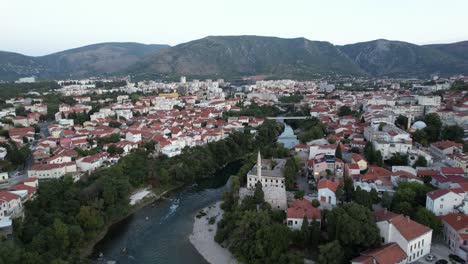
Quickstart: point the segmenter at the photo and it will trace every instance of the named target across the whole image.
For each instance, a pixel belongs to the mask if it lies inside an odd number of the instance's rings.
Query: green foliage
[[[320,201],[316,199],[313,199],[312,202],[312,206],[316,208],[320,207]]]
[[[427,167],[428,165],[428,163],[425,157],[423,156],[418,156],[418,159],[416,161],[413,165],[414,168],[419,167]]]
[[[279,114],[279,110],[275,107],[274,106],[264,105],[260,106],[253,102],[252,102],[250,106],[247,108],[242,109],[242,110],[237,112],[233,111],[225,112],[223,114],[225,117],[252,116],[259,118],[263,118],[271,116],[276,116]]]
[[[338,111],[338,116],[346,116],[355,115],[358,113],[355,111],[351,110],[351,109],[348,105],[344,105],[340,107]]]
[[[255,185],[254,198],[254,200],[256,204],[260,204],[265,202],[264,197],[264,193],[262,189],[262,184],[259,180]]]
[[[463,142],[464,133],[464,129],[461,127],[457,125],[452,125],[454,126],[446,126],[442,128],[441,134],[442,140],[449,140],[461,143]]]
[[[394,153],[390,159],[389,158],[388,163],[392,166],[404,166],[408,165],[408,156],[406,155],[401,154],[398,152],[396,153]]]
[[[344,249],[346,259],[350,259],[358,255],[362,250],[379,246],[380,244],[380,237],[379,230],[375,223],[372,211],[364,206],[354,203],[347,203],[340,207],[336,207],[326,215],[327,229],[330,240],[337,240]]]
[[[330,242],[319,247],[319,254],[317,263],[320,264],[340,264],[344,263],[344,259],[345,257],[343,252],[343,248],[341,246],[339,241],[335,240],[331,242]]]
[[[438,114],[436,113],[428,113],[430,114],[426,114],[422,120],[423,121],[425,122],[427,126],[423,129],[427,137],[427,141],[430,142],[434,142],[439,140],[441,128],[442,128],[442,123]]]
[[[450,89],[453,90],[465,91],[468,90],[468,83],[466,83],[462,81],[456,80],[458,81],[456,81],[452,84]]]
[[[406,116],[400,115],[399,115],[395,121],[395,125],[402,129],[406,129],[408,121],[408,118]]]
[[[374,164],[380,166],[384,165],[383,164],[383,158],[380,151],[376,151],[372,143],[371,142],[367,142],[364,151],[364,155],[369,164]]]
[[[288,159],[285,165],[284,172],[285,180],[286,190],[293,190],[293,185],[296,178],[296,176],[299,170],[299,168],[294,160],[295,159]]]
[[[335,151],[335,157],[341,159],[342,159],[342,157],[341,144],[338,144],[338,145]]]
[[[433,231],[433,235],[437,236],[442,234],[442,227],[443,227],[440,219],[432,212],[428,210],[424,207],[420,207],[417,211],[414,217],[414,220],[421,224],[426,226],[432,229]]]
[[[299,94],[292,94],[288,96],[283,96],[278,100],[282,103],[299,103],[303,98],[303,96]]]
[[[427,192],[431,191],[433,189],[426,185],[421,184],[414,182],[404,182],[399,184],[393,197],[392,202],[392,210],[398,213],[404,214],[409,216],[413,216],[416,210],[415,209],[419,207],[425,207],[426,197]]]
[[[51,90],[61,88],[55,81],[44,81],[46,82],[24,83],[0,83],[0,98],[9,98],[16,97],[22,95],[31,91],[35,91],[41,93]]]

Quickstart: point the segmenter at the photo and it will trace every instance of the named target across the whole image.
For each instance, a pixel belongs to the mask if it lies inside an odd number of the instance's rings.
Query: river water
[[[111,227],[106,237],[95,246],[91,259],[96,260],[100,252],[104,255],[103,263],[114,260],[118,263],[137,263],[141,264],[152,263],[195,263],[207,263],[191,244],[188,238],[193,228],[193,219],[199,210],[212,204],[221,199],[223,193],[229,189],[227,182],[230,176],[236,174],[242,164],[239,160],[230,164],[220,171],[211,179],[203,181],[191,187],[186,187],[163,200],[155,202],[154,206],[148,206],[140,210],[125,220]],[[122,248],[126,248],[126,253],[122,253]]]
[[[236,174],[242,164],[238,161],[230,164],[220,171],[214,177],[176,192],[165,199],[143,208],[125,220],[111,227],[106,237],[95,246],[91,258],[96,263],[105,263],[109,261],[115,261],[123,264],[127,263],[150,264],[156,263],[161,264],[165,263],[172,264],[186,263],[195,264],[207,263],[191,244],[188,238],[193,228],[193,219],[199,210],[212,204],[221,199],[223,193],[229,189],[227,182],[230,176]],[[299,143],[290,125],[285,124],[285,129],[278,139],[285,147],[290,148]],[[104,260],[96,260],[101,252],[104,256]],[[121,251],[125,248],[125,254]]]
[[[277,121],[281,123],[285,126],[284,130],[278,139],[278,142],[283,143],[285,148],[291,149],[292,148],[296,145],[299,144],[299,141],[293,130],[291,126],[285,123],[283,119],[282,121],[281,119]]]

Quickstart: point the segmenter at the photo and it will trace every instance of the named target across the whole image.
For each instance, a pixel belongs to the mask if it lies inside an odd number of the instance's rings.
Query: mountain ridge
[[[272,78],[292,78],[305,79],[323,75],[340,75],[404,77],[426,77],[432,74],[450,75],[455,74],[468,74],[468,41],[443,44],[418,45],[403,41],[380,39],[344,45],[335,45],[326,41],[314,41],[303,37],[291,38],[241,35],[237,36],[210,36],[172,46],[155,44],[142,44],[134,42],[109,42],[93,44],[36,57],[23,55],[18,53],[0,51],[0,80],[13,80],[19,77],[34,75],[44,79],[51,78],[81,77],[131,74],[139,78],[150,77],[162,78],[184,75],[192,77],[223,78],[235,78],[260,75]]]

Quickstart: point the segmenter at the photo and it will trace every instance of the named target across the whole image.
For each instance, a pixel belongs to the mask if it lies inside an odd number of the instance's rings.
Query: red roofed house
[[[358,164],[360,170],[362,171],[366,170],[368,166],[367,162],[361,155],[354,153],[351,156],[351,163],[355,163]]]
[[[460,176],[464,176],[464,169],[459,167],[442,167],[441,170],[442,175],[448,177],[446,176],[453,175]]]
[[[0,217],[8,217],[10,216],[14,218],[14,217],[19,216],[22,212],[22,206],[21,197],[18,195],[5,190],[1,191],[0,192],[0,201],[1,209]]]
[[[320,209],[313,207],[311,202],[305,199],[296,199],[287,210],[287,224],[290,229],[296,230],[300,230],[302,226],[305,215],[306,216],[310,224],[313,220],[321,222],[321,214]]]
[[[443,238],[444,242],[448,245],[451,251],[465,260],[468,260],[468,215],[459,213],[453,213],[441,217],[441,220],[444,227],[443,230]]]
[[[349,163],[345,164],[345,177],[359,177],[360,173],[360,168],[358,164],[356,163]]]
[[[376,223],[380,231],[380,235],[384,244],[391,243],[396,243],[406,253],[407,257],[406,262],[413,262],[421,258],[430,252],[432,239],[432,229],[426,226],[420,224],[410,219],[409,217],[393,213],[383,209],[384,210],[375,211],[374,214],[376,219]]]
[[[328,203],[332,205],[336,205],[336,190],[338,189],[339,183],[337,182],[333,182],[327,179],[324,179],[320,180],[317,186],[318,192],[319,201]]]
[[[426,208],[437,216],[442,215],[446,215],[450,213],[457,212],[456,208],[463,204],[464,196],[464,190],[460,188],[455,189],[438,189],[427,193],[426,204]]]
[[[402,263],[406,263],[407,255],[400,247],[397,243],[389,243],[378,248],[361,252],[361,255],[351,260],[351,264],[387,264]]]
[[[439,142],[435,142],[430,145],[430,150],[432,154],[440,158],[442,158],[447,155],[452,154],[460,153],[464,152],[462,150],[463,144],[454,142],[452,141],[437,141]]]
[[[28,172],[28,177],[33,177],[41,179],[44,179],[59,178],[63,176],[68,173],[72,173],[77,171],[75,162],[68,162],[70,163],[52,164],[37,164],[32,166]]]
[[[29,141],[27,142],[31,142],[34,140],[34,136],[35,132],[33,127],[23,127],[21,128],[10,128],[9,131],[9,135],[11,140],[17,143],[22,144],[24,143],[23,138],[25,138]]]
[[[84,172],[93,171],[103,165],[103,162],[107,160],[109,155],[107,152],[101,152],[103,153],[98,153],[90,156],[79,158],[76,162],[77,169]]]

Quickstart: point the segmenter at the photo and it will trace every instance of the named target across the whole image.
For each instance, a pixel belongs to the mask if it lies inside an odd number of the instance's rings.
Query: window
[[[440,207],[441,210],[443,208],[443,204],[441,204]]]
[[[424,239],[422,239],[422,246],[424,246]]]
[[[410,249],[410,253],[412,250],[413,246],[411,244]]]

